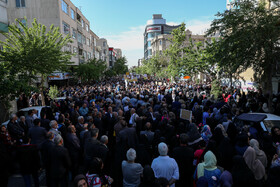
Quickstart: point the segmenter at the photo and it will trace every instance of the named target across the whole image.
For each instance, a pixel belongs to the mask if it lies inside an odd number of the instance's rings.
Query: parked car
[[[46,117],[51,120],[55,118],[54,117],[50,106],[31,106],[33,107],[29,107],[21,109],[16,113],[18,117],[23,116],[27,117],[26,116],[28,115],[28,111],[31,110],[35,109],[37,112],[36,114],[39,119],[40,117],[41,112],[45,112],[47,116]],[[1,124],[6,126],[9,122],[9,120]]]
[[[280,128],[280,116],[268,113],[243,113],[235,118],[235,125],[236,123],[238,127],[241,127],[245,125],[254,126],[258,131],[261,130],[270,133],[273,126],[279,126]]]

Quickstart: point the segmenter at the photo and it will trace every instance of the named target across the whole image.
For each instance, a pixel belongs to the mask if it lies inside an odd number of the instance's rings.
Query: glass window
[[[73,9],[71,7],[71,17],[74,21],[75,19],[75,13]]]
[[[72,29],[72,38],[75,39],[76,39],[77,35],[77,31],[73,28]]]
[[[24,19],[18,19],[25,27],[26,25],[26,20]],[[19,23],[17,23],[17,26],[22,33],[23,31],[23,29]]]
[[[16,7],[25,7],[25,0],[16,0]]]
[[[91,54],[92,53],[88,52],[88,59],[91,59]]]
[[[3,46],[1,44],[0,46],[0,51],[4,50],[3,49]]]
[[[103,45],[104,48],[106,46],[106,42],[104,40]]]
[[[96,46],[96,38],[94,38],[94,46]]]
[[[148,56],[152,55],[152,49],[149,49],[148,52]]]
[[[71,46],[70,45],[66,45],[64,49],[65,52],[71,52]]]
[[[85,44],[86,44],[86,40],[85,36],[82,36],[82,43]]]
[[[62,11],[66,13],[67,15],[68,13],[68,4],[63,0],[61,0],[61,3]]]
[[[77,35],[77,39],[79,43],[82,43],[82,36],[78,31]]]
[[[160,45],[162,45],[162,41],[160,39]]]
[[[148,41],[148,47],[151,47],[151,41]]]
[[[103,50],[104,55],[106,55],[106,49]]]
[[[67,23],[63,22],[63,28],[64,34],[69,34],[70,32],[70,27]]]
[[[151,39],[155,37],[155,33],[148,33],[148,39]]]
[[[83,56],[85,60],[87,56],[87,52],[85,51],[83,51]]]
[[[78,48],[77,47],[73,47],[73,53],[76,54],[78,53]]]
[[[83,29],[84,27],[84,20],[82,18],[81,22]]]
[[[89,31],[89,26],[90,25],[86,24],[86,31]]]
[[[89,38],[86,38],[86,45],[90,46],[90,42]]]

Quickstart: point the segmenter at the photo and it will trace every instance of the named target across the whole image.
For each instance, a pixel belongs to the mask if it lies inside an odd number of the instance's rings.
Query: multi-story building
[[[116,58],[118,59],[122,57],[122,50],[119,48],[115,48],[116,54]]]
[[[7,0],[0,0],[0,32],[8,32],[8,23],[7,8]],[[2,35],[0,35],[0,40],[4,40],[4,36]],[[0,51],[2,49],[1,45],[0,47]]]
[[[154,14],[153,17],[153,19],[148,21],[145,29],[144,36],[144,59],[146,60],[152,56],[152,51],[151,42],[156,36],[164,34],[169,34],[171,33],[173,29],[180,27],[180,25],[174,26],[167,25],[165,19],[163,19],[161,14]]]
[[[108,68],[109,66],[109,47],[106,39],[104,38],[102,38],[97,41],[97,46],[101,47],[100,48],[100,59],[106,62]]]
[[[55,27],[59,27],[61,32],[63,36],[70,35],[72,39],[73,43],[65,46],[63,50],[72,52],[76,54],[71,60],[74,66],[84,62],[89,59],[93,57],[93,51],[91,43],[90,23],[78,8],[69,0],[17,0],[13,1],[8,1],[7,9],[8,15],[8,19],[10,23],[15,21],[15,19],[19,19],[23,24],[31,25],[35,17],[38,22],[44,25],[48,28],[53,24]],[[27,19],[27,23],[25,23],[25,16]]]
[[[110,68],[113,67],[117,59],[117,54],[116,50],[112,47],[109,47],[109,66]]]
[[[92,31],[90,31],[91,35],[91,42],[93,50],[93,57],[97,59],[100,59],[101,57],[100,53],[101,53],[100,47],[98,45],[99,37]]]

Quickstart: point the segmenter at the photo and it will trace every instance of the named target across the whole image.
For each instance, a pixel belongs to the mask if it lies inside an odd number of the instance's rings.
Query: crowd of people
[[[68,186],[72,184],[78,187],[96,187],[107,186],[142,187],[207,186],[211,187],[248,186],[280,186],[280,126],[271,128],[271,133],[263,131],[254,124],[241,126],[236,123],[236,117],[243,113],[251,112],[270,113],[280,115],[280,95],[273,95],[271,106],[268,110],[268,95],[263,95],[261,91],[245,93],[238,89],[233,90],[224,89],[222,94],[216,98],[210,94],[211,85],[196,85],[185,82],[173,83],[166,81],[148,80],[126,83],[121,79],[116,78],[89,85],[82,85],[63,87],[59,90],[64,99],[51,101],[45,94],[45,103],[51,107],[51,112],[43,109],[39,112],[35,110],[29,110],[27,116],[12,115],[7,126],[2,125],[0,135],[1,156],[0,169],[0,185],[7,186],[9,177],[13,174],[20,173],[23,177],[26,187],[40,185],[39,174],[46,173],[46,186]],[[42,96],[34,93],[30,99],[23,94],[17,101],[18,109],[42,103]],[[192,117],[188,120],[180,117],[181,109],[192,111]]]

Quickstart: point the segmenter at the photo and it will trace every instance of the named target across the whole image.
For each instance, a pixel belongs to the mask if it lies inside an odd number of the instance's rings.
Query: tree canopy
[[[255,0],[246,0],[242,1],[235,1],[235,9],[216,14],[217,18],[212,23],[210,28],[207,33],[208,36],[218,33],[220,34],[221,39],[212,46],[214,50],[212,50],[213,56],[217,63],[222,69],[225,68],[229,72],[238,74],[250,67],[257,73],[254,74],[256,82],[263,83],[263,87],[266,92],[271,93],[272,91],[272,83],[271,85],[272,76],[275,72],[277,60],[280,56],[279,40],[280,36],[280,14],[275,12],[275,9],[268,8],[263,2],[261,3]]]
[[[3,45],[3,50],[0,50],[0,62],[1,70],[0,72],[1,76],[0,85],[5,85],[3,91],[0,92],[0,98],[3,100],[11,99],[32,85],[30,83],[39,78],[40,77],[42,81],[48,75],[57,70],[64,70],[70,63],[71,53],[62,51],[62,47],[71,42],[70,38],[69,36],[63,37],[58,26],[56,29],[53,25],[49,28],[39,23],[34,19],[31,26],[23,24],[20,20],[16,19],[14,23],[9,26],[9,33],[1,33],[6,37],[6,41],[0,41],[0,45]],[[27,20],[25,20],[26,24]]]

